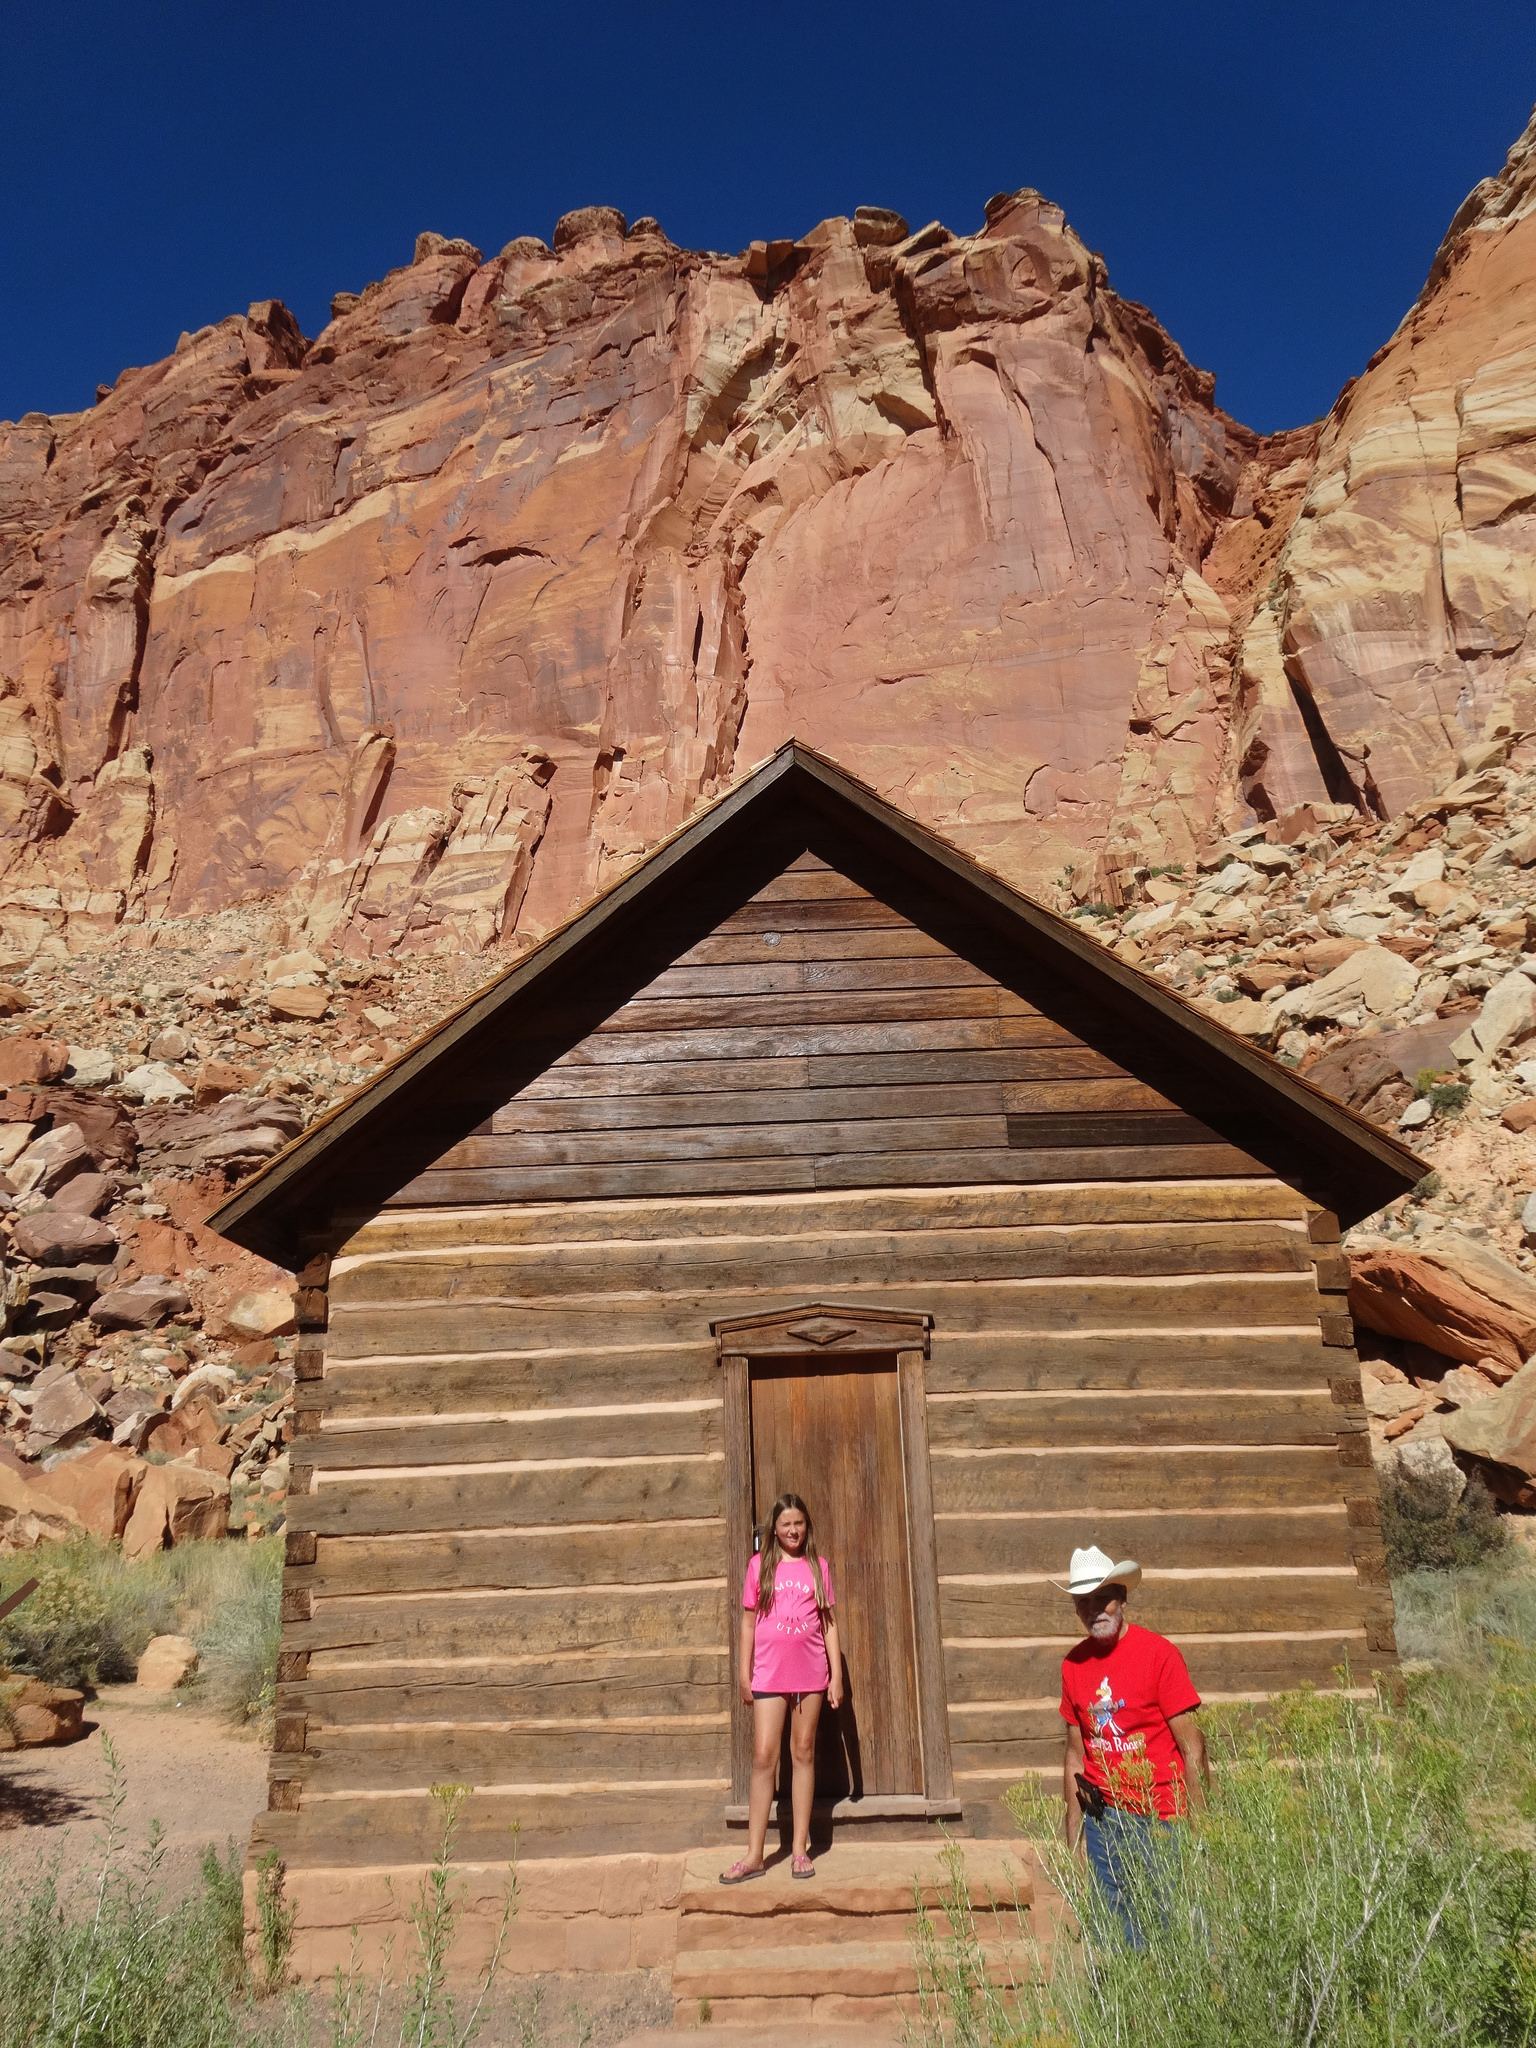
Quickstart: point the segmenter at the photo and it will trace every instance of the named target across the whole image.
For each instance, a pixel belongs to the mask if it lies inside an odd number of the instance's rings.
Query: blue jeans
[[[1163,1886],[1158,1866],[1158,1837],[1170,1833],[1172,1823],[1111,1808],[1100,1818],[1083,1815],[1083,1835],[1087,1858],[1107,1920],[1117,1926],[1128,1947],[1139,1950],[1147,1945],[1136,1915],[1139,1889],[1141,1905],[1157,1897]]]

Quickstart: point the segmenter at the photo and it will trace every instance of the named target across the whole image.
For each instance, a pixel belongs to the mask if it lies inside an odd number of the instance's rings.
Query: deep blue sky
[[[1419,289],[1447,220],[1473,183],[1497,169],[1536,97],[1536,10],[1528,0],[1483,0],[1472,10],[1426,0],[1208,0],[1182,6],[1018,0],[1013,5],[615,6],[268,0],[241,8],[213,0],[14,0],[0,39],[0,292],[0,417],[88,405],[97,382],[170,351],[179,333],[277,295],[316,333],[333,290],[358,287],[408,258],[418,228],[468,236],[490,253],[519,232],[548,236],[559,212],[594,200],[656,215],[678,243],[732,250],[870,202],[971,231],[992,191],[1032,183],[1060,202],[1123,294],[1148,302],[1194,360],[1217,373],[1220,402],[1256,428],[1278,428],[1316,417],[1391,331]]]

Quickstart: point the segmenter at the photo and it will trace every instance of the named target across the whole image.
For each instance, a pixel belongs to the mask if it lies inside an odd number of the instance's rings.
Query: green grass
[[[190,1542],[137,1561],[126,1560],[118,1547],[84,1537],[0,1562],[0,1598],[31,1576],[41,1580],[40,1589],[0,1624],[0,1667],[78,1689],[133,1679],[137,1659],[152,1636],[186,1633],[198,1647],[201,1663],[197,1689],[237,1722],[270,1717],[277,1652],[283,1540]]]
[[[1266,1708],[1206,1709],[1213,1773],[1210,1809],[1195,1825],[1170,1830],[1161,1861],[1141,1879],[1137,1911],[1148,1940],[1141,1951],[1105,1922],[1084,1863],[1059,1841],[1059,1805],[1033,1785],[1013,1789],[1008,1801],[1045,1877],[1071,1909],[1051,1948],[1033,1947],[1028,1912],[1021,1916],[1026,1966],[1013,1986],[985,1985],[979,1946],[958,1885],[948,1905],[959,1932],[940,1939],[929,1924],[918,1941],[926,1996],[913,2039],[965,2048],[1461,2048],[1531,2048],[1536,2029],[1536,1573],[1522,1548],[1467,1569],[1413,1573],[1397,1583],[1400,1643],[1417,1666],[1362,1696],[1298,1692]]]
[[[510,1864],[494,1951],[472,1987],[454,1986],[447,1969],[462,1910],[463,1887],[452,1870],[453,1845],[468,1786],[435,1786],[440,1838],[434,1862],[403,1912],[409,1935],[397,1970],[392,1952],[375,1980],[357,1966],[337,1973],[328,1997],[285,1988],[294,1914],[284,1900],[279,1859],[270,1854],[258,1871],[256,1929],[246,1940],[239,1852],[205,1854],[200,1888],[189,1897],[168,1901],[159,1884],[160,1845],[156,1836],[132,1849],[120,1824],[125,1787],[109,1740],[102,1744],[108,1779],[106,1815],[94,1864],[70,1887],[54,1869],[40,1879],[29,1861],[0,1862],[0,2042],[7,2048],[321,2048],[469,2048],[486,2024],[517,1902],[515,1862]],[[544,2036],[537,1999],[517,2016],[521,2039],[531,2048]]]

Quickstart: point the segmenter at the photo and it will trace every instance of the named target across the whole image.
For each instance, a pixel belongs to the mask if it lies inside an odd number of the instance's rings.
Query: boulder
[[[1536,1306],[1496,1299],[1473,1284],[1467,1271],[1455,1272],[1443,1261],[1421,1253],[1382,1248],[1351,1256],[1350,1312],[1357,1321],[1381,1335],[1408,1339],[1469,1365],[1490,1357],[1516,1373],[1536,1346]]]
[[[195,1048],[191,1036],[178,1026],[169,1026],[158,1033],[147,1049],[148,1060],[155,1063],[184,1060]]]
[[[127,1526],[143,1475],[150,1469],[141,1459],[109,1442],[95,1445],[81,1455],[54,1465],[45,1477],[50,1497],[74,1509],[84,1529],[103,1540],[120,1537]]]
[[[272,958],[265,963],[264,973],[269,983],[277,983],[295,977],[314,977],[316,984],[324,976],[325,961],[311,950],[301,950]]]
[[[121,1085],[124,1093],[145,1104],[172,1103],[191,1099],[192,1091],[184,1081],[162,1063],[145,1063],[132,1069],[124,1075]]]
[[[1536,1364],[1526,1365],[1490,1397],[1459,1409],[1443,1419],[1442,1434],[1453,1449],[1522,1475],[1526,1481],[1536,1477]]]
[[[133,1449],[142,1448],[142,1431],[136,1428],[147,1417],[164,1412],[168,1399],[162,1392],[128,1388],[112,1394],[101,1404],[113,1431],[113,1443],[120,1444],[129,1443]]]
[[[155,1448],[175,1456],[194,1448],[219,1442],[226,1433],[227,1426],[219,1420],[208,1387],[195,1388],[187,1400],[175,1402],[163,1426],[154,1436]]]
[[[298,986],[285,986],[270,988],[267,999],[269,1012],[273,1019],[280,1021],[318,1021],[326,1016],[329,1005],[328,992],[322,987]]]
[[[65,1078],[77,1087],[84,1088],[107,1087],[115,1079],[117,1068],[113,1054],[107,1050],[70,1045]]]
[[[34,1399],[30,1415],[29,1451],[35,1440],[44,1446],[63,1447],[95,1432],[105,1420],[103,1411],[81,1383],[78,1372],[62,1375],[40,1391]]]
[[[1459,1235],[1447,1235],[1432,1240],[1422,1248],[1422,1256],[1431,1264],[1508,1311],[1511,1316],[1536,1322],[1536,1280],[1514,1267],[1484,1243]],[[1507,1378],[1514,1364],[1504,1358],[1488,1357],[1473,1362],[1483,1370]]]
[[[57,1124],[72,1122],[79,1128],[90,1151],[95,1169],[105,1171],[115,1166],[131,1167],[137,1158],[137,1143],[133,1122],[125,1106],[117,1100],[74,1088],[52,1088],[33,1094],[32,1101]]]
[[[181,1287],[157,1275],[147,1275],[127,1287],[108,1290],[93,1303],[89,1311],[92,1321],[103,1330],[128,1329],[150,1330],[172,1316],[184,1314],[191,1309],[191,1298]]]
[[[276,1290],[260,1290],[243,1295],[231,1304],[223,1318],[224,1332],[248,1340],[263,1339],[292,1332],[296,1327],[295,1300],[290,1294]]]
[[[22,1153],[32,1141],[35,1125],[27,1122],[0,1123],[0,1171],[6,1171]]]
[[[1464,1407],[1491,1397],[1498,1392],[1501,1383],[1507,1383],[1507,1375],[1502,1382],[1482,1372],[1475,1366],[1461,1365],[1446,1374],[1436,1390],[1441,1405],[1449,1407]]]
[[[132,1559],[150,1555],[159,1549],[192,1539],[213,1539],[226,1535],[230,1492],[228,1482],[218,1476],[179,1465],[149,1466],[123,1536],[123,1556]]]
[[[1226,1002],[1212,1000],[1198,1005],[1204,1013],[1238,1036],[1265,1044],[1273,1037],[1279,1021],[1273,1005],[1241,996],[1237,1000]]]
[[[59,1540],[79,1532],[83,1525],[73,1508],[53,1498],[41,1484],[12,1470],[8,1464],[0,1464],[0,1552],[33,1550],[41,1542]]]
[[[261,1068],[217,1060],[207,1060],[198,1070],[194,1080],[194,1102],[198,1108],[212,1107],[231,1095],[258,1086],[263,1077]]]
[[[73,1176],[94,1169],[94,1160],[79,1125],[64,1122],[35,1139],[6,1172],[17,1194],[36,1193],[49,1198]]]
[[[0,1041],[0,1087],[36,1085],[54,1080],[63,1075],[69,1063],[69,1046],[62,1041],[25,1034],[15,1034]]]
[[[172,1410],[180,1409],[197,1393],[216,1403],[228,1400],[236,1383],[237,1375],[232,1366],[211,1362],[196,1367],[178,1384],[172,1399]]]
[[[60,1189],[52,1199],[50,1206],[55,1212],[72,1212],[82,1216],[95,1217],[111,1198],[115,1189],[114,1179],[109,1175],[94,1171],[77,1174]]]
[[[90,1215],[49,1207],[21,1218],[14,1227],[14,1245],[27,1258],[44,1266],[86,1263],[99,1256],[100,1263],[108,1263],[116,1256],[117,1240],[108,1226]]]
[[[1385,1384],[1362,1378],[1365,1411],[1374,1421],[1393,1422],[1406,1413],[1420,1409],[1424,1399],[1422,1391],[1407,1380]]]
[[[1471,1028],[1482,1058],[1491,1059],[1506,1046],[1530,1031],[1536,1018],[1536,989],[1525,973],[1515,970],[1504,976],[1487,992],[1479,1015]]]
[[[191,1639],[183,1636],[167,1635],[152,1638],[138,1660],[135,1683],[142,1690],[172,1692],[196,1673],[199,1661],[197,1649]]]
[[[1419,980],[1418,970],[1398,954],[1382,946],[1366,944],[1319,980],[1279,997],[1272,1006],[1278,1017],[1305,1021],[1338,1017],[1348,1010],[1362,1007],[1376,1014],[1386,1014],[1401,1007],[1412,994]]]
[[[35,1678],[7,1681],[0,1675],[0,1696],[7,1709],[6,1719],[0,1720],[0,1751],[67,1744],[82,1739],[84,1695],[78,1691],[55,1687]]]
[[[227,1444],[214,1443],[200,1445],[184,1456],[183,1462],[195,1469],[211,1473],[227,1481],[231,1478],[239,1461],[239,1454]]]
[[[288,1141],[282,1132],[269,1126],[258,1125],[251,1129],[220,1133],[204,1141],[198,1148],[198,1161],[203,1164],[219,1164],[239,1160],[258,1160],[273,1157]]]
[[[1466,1477],[1456,1462],[1449,1444],[1443,1434],[1404,1443],[1397,1448],[1397,1460],[1400,1471],[1411,1479],[1439,1482],[1452,1500],[1459,1500],[1465,1489]]]
[[[1367,1099],[1384,1082],[1401,1080],[1402,1076],[1395,1062],[1381,1054],[1374,1039],[1352,1039],[1331,1048],[1303,1070],[1303,1078],[1339,1102],[1351,1107]]]

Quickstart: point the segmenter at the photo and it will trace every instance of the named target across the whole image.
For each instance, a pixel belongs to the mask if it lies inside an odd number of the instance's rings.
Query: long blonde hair
[[[805,1518],[806,1530],[804,1546],[800,1556],[810,1563],[818,1611],[824,1615],[828,1610],[825,1588],[815,1545],[814,1528],[809,1510],[801,1497],[791,1492],[785,1492],[774,1501],[768,1520],[759,1559],[759,1584],[757,1596],[757,1614],[765,1617],[772,1609],[778,1563],[788,1554],[782,1550],[777,1537],[777,1521],[785,1510],[795,1510]]]

